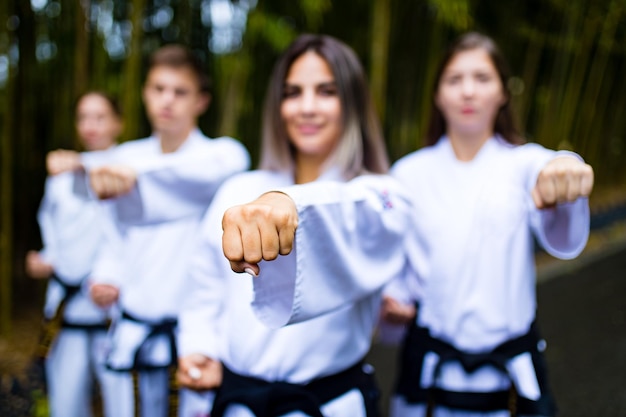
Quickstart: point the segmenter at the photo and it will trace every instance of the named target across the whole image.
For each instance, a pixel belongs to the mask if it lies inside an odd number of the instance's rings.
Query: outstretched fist
[[[50,151],[46,157],[46,167],[49,175],[57,175],[66,172],[77,170],[82,168],[82,164],[80,159],[80,155],[78,152],[71,150],[64,150],[60,149],[58,150]]]
[[[89,170],[89,180],[92,189],[98,198],[103,199],[108,199],[117,197],[129,193],[135,185],[137,180],[137,174],[130,166],[102,166]]]
[[[247,272],[255,277],[259,272],[258,263],[262,260],[270,261],[275,259],[280,255],[286,255],[291,252],[298,223],[298,214],[294,201],[287,195],[280,192],[270,192],[262,195],[257,199],[250,203],[229,208],[225,213],[222,221],[223,235],[222,239],[224,256],[230,261],[232,270],[236,272]]]
[[[552,207],[559,203],[572,202],[581,197],[589,196],[592,190],[594,181],[594,174],[591,166],[571,156],[561,156],[553,159],[545,165],[539,174],[535,188],[532,191],[532,197],[537,208],[542,209]]]

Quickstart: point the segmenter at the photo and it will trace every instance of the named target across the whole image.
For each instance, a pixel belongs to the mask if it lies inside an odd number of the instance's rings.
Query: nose
[[[304,113],[311,113],[315,111],[316,106],[317,102],[315,92],[307,90],[302,93],[300,104],[300,111]]]
[[[469,77],[463,79],[462,86],[462,92],[463,96],[468,97],[470,97],[474,95],[476,86],[475,85],[475,81]]]
[[[161,93],[161,98],[165,104],[169,104],[173,102],[175,97],[175,91],[172,89],[164,89]]]

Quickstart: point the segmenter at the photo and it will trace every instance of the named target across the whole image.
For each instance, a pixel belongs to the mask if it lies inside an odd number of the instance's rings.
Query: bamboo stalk
[[[384,124],[386,95],[387,87],[387,70],[389,50],[390,24],[390,0],[374,0],[372,10],[372,27],[370,49],[371,53],[370,70],[370,87],[376,108]]]
[[[0,336],[9,337],[11,333],[12,300],[13,260],[13,153],[12,139],[14,132],[13,118],[10,113],[12,106],[13,90],[12,72],[9,65],[7,83],[0,95],[1,99],[0,118],[3,121],[0,140],[0,195],[2,195],[0,210]],[[4,2],[0,7],[0,22],[5,22],[10,12],[9,7],[9,2]],[[3,31],[10,41],[12,37],[3,25]],[[3,55],[7,54],[8,50],[0,50]]]
[[[140,122],[142,113],[141,92],[142,52],[143,29],[142,24],[146,0],[135,0],[130,6],[131,10],[132,33],[129,53],[123,67],[123,92],[122,101],[125,114],[125,127],[123,140],[135,139],[141,136],[141,126]]]
[[[598,100],[602,84],[606,80],[605,76],[610,56],[615,40],[615,36],[623,11],[622,1],[616,0],[612,0],[610,6],[608,14],[604,20],[603,25],[595,55],[591,62],[591,69],[589,75],[589,79],[585,93],[584,102],[590,104],[586,110],[578,120],[577,124],[583,140],[583,144],[582,148],[588,153],[594,156],[598,153],[598,148],[597,141],[594,146],[591,144],[597,133],[592,130],[593,122],[598,110]]]

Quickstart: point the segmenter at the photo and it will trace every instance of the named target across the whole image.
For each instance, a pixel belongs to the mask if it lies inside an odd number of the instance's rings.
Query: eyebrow
[[[334,80],[330,81],[327,81],[316,84],[316,87],[326,87],[331,86],[336,87],[338,83]],[[290,83],[286,81],[283,84],[284,87],[298,87],[302,84],[294,83]]]

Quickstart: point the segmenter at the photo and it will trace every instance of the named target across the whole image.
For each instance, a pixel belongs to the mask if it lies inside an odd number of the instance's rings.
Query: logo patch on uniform
[[[393,207],[393,205],[389,196],[389,194],[387,190],[383,190],[379,196],[382,203],[382,207],[386,210],[394,208]]]

